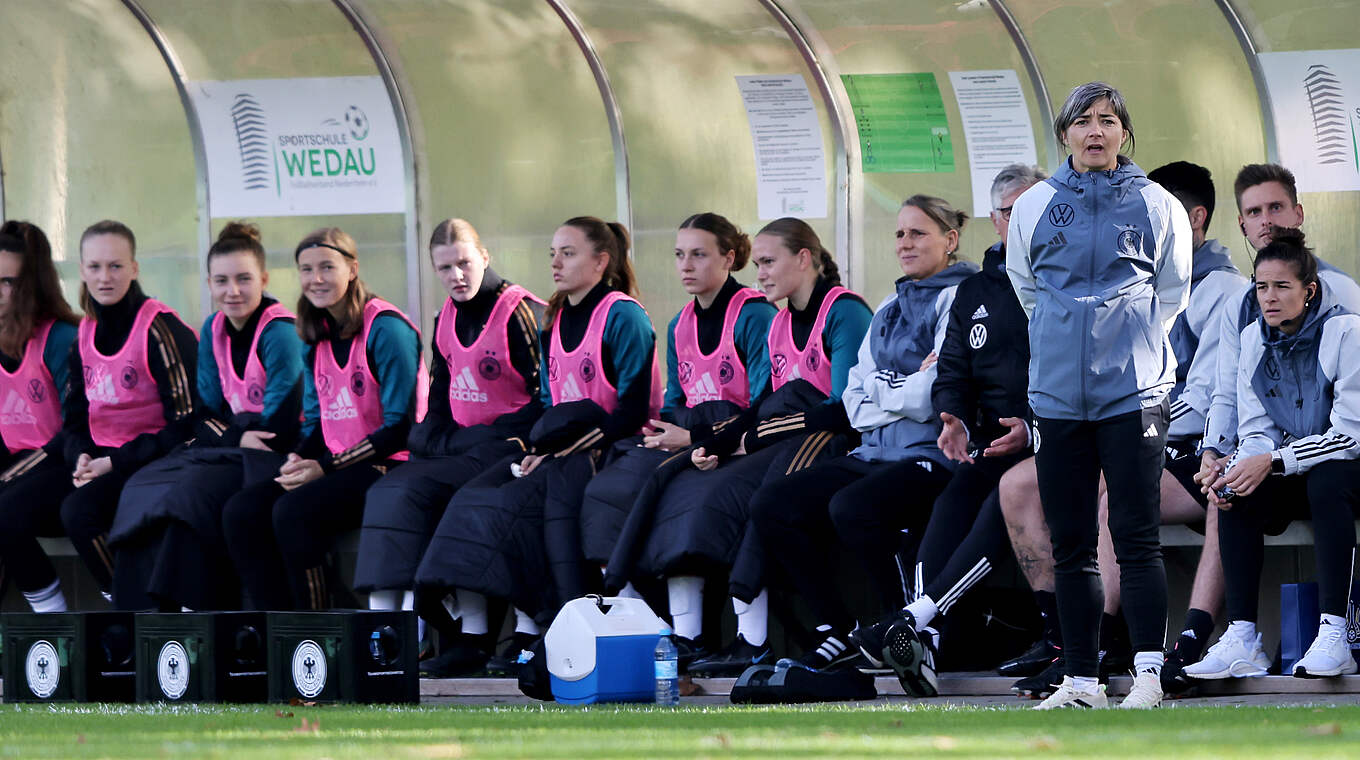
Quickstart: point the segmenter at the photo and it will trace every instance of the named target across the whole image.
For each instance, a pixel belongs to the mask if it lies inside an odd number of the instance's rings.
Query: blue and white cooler
[[[545,637],[545,650],[552,694],[560,704],[589,704],[601,702],[651,702],[655,697],[654,653],[661,629],[667,625],[642,600],[632,598],[587,596],[567,603],[554,620]]]

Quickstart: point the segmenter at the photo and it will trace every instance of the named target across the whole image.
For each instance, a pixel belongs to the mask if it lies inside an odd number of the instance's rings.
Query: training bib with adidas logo
[[[686,406],[692,408],[704,402],[719,400],[729,401],[744,409],[750,406],[750,393],[746,368],[740,360],[735,344],[736,323],[741,310],[748,301],[764,298],[763,294],[749,287],[742,287],[733,294],[727,305],[719,345],[711,354],[704,355],[699,346],[697,332],[697,317],[693,300],[687,303],[681,312],[675,328],[675,345],[677,360],[677,376],[684,391]]]
[[[483,329],[471,346],[464,346],[458,338],[455,329],[457,306],[453,299],[447,299],[439,316],[435,338],[436,347],[447,362],[450,374],[449,402],[452,417],[461,427],[488,424],[501,415],[518,410],[531,401],[524,379],[510,361],[508,333],[509,321],[519,304],[526,298],[540,304],[545,303],[520,285],[510,285],[501,292]]]
[[[0,367],[0,417],[5,445],[11,453],[39,448],[47,444],[62,426],[60,402],[54,381],[43,359],[48,337],[54,322],[49,320],[36,328],[26,344],[20,365],[13,374]]]
[[[771,372],[772,389],[777,390],[786,383],[796,379],[805,379],[825,395],[830,396],[832,386],[831,365],[823,349],[823,333],[828,315],[835,301],[843,295],[853,295],[852,291],[840,286],[832,286],[824,297],[805,347],[801,350],[796,347],[792,332],[792,312],[787,308],[779,310],[772,322],[768,338]]]
[[[554,317],[549,352],[549,373],[548,383],[553,404],[590,399],[610,414],[618,405],[617,389],[606,377],[601,364],[603,337],[610,306],[621,301],[639,302],[621,291],[609,291],[594,308],[585,333],[577,347],[569,352],[562,348],[560,330],[560,313]],[[649,419],[657,419],[662,403],[662,388],[654,351],[652,368],[651,397],[649,403]]]
[[[383,313],[391,313],[399,317],[418,332],[418,328],[405,314],[390,303],[375,297],[364,306],[362,327],[351,343],[347,365],[342,368],[337,363],[329,340],[322,339],[316,346],[313,373],[321,416],[320,425],[327,448],[333,454],[344,452],[384,425],[380,387],[369,364],[367,348],[368,338],[374,320]],[[415,422],[424,418],[428,394],[428,375],[424,362],[417,359]],[[402,450],[387,458],[395,460],[409,459],[409,451]]]
[[[100,447],[119,447],[143,434],[154,433],[164,428],[166,422],[158,388],[151,375],[147,359],[147,342],[152,321],[162,312],[178,319],[172,308],[154,299],[147,299],[139,309],[122,349],[110,356],[103,355],[95,345],[96,321],[85,317],[79,325],[78,344],[82,362],[86,396],[88,400],[88,424],[91,440]]]
[[[238,377],[232,362],[230,338],[225,328],[226,315],[219,311],[214,317],[212,324],[212,349],[217,365],[221,391],[233,414],[246,412],[259,414],[264,410],[264,393],[266,385],[266,373],[257,353],[260,338],[269,323],[279,318],[294,318],[293,313],[278,303],[273,303],[264,309],[258,321],[249,351],[244,373]]]

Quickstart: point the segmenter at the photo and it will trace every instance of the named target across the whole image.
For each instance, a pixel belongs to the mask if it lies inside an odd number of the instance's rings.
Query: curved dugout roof
[[[341,225],[360,242],[363,277],[376,291],[423,314],[426,327],[444,297],[425,260],[425,237],[441,218],[461,215],[476,224],[501,273],[544,294],[550,287],[543,255],[554,226],[572,215],[589,214],[629,221],[645,302],[659,327],[686,301],[670,266],[674,226],[692,212],[714,209],[752,232],[760,227],[756,156],[738,77],[799,75],[808,87],[822,159],[826,213],[809,219],[872,304],[888,293],[898,272],[890,251],[896,211],[904,196],[926,192],[972,208],[969,144],[950,72],[1015,71],[1039,164],[1052,168],[1062,160],[1047,124],[1071,86],[1094,79],[1108,80],[1126,93],[1138,135],[1135,160],[1146,169],[1180,158],[1210,167],[1219,187],[1212,229],[1246,266],[1246,246],[1235,230],[1231,179],[1242,164],[1277,158],[1287,124],[1275,125],[1258,53],[1343,50],[1352,45],[1360,11],[1352,2],[1259,0],[656,0],[219,0],[209,5],[167,0],[6,0],[0,18],[14,32],[0,52],[0,160],[3,164],[0,209],[6,218],[29,218],[48,230],[72,294],[78,233],[97,218],[120,218],[136,230],[146,288],[190,315],[207,313],[201,253],[225,219],[213,215],[202,125],[190,93],[198,82],[376,76],[391,105],[402,159],[394,212],[260,217],[276,294],[289,303],[298,293],[290,255],[293,243],[317,225]],[[869,75],[914,75],[886,81],[925,94],[906,130],[927,126],[932,150],[879,171],[891,134],[865,152],[861,132],[889,129],[864,107],[884,80]],[[1360,191],[1303,192],[1309,238],[1323,257],[1354,273],[1359,269]],[[962,251],[975,259],[996,238],[990,222],[978,217],[964,230]],[[1360,77],[1343,99],[1360,107]]]

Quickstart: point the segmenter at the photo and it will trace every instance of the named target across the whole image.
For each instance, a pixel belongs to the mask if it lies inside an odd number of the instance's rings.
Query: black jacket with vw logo
[[[1016,417],[1029,422],[1030,415],[1027,397],[1029,352],[1028,321],[1005,271],[1004,245],[999,242],[985,252],[981,271],[968,277],[958,285],[937,364],[938,374],[932,388],[932,402],[936,412],[948,412],[961,420],[968,429],[971,445],[981,450],[1009,430],[996,421],[1003,417]]]

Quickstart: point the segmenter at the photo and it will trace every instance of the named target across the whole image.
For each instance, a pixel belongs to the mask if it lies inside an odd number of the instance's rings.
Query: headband
[[[335,251],[352,260],[357,260],[355,255],[336,246],[323,242],[308,242],[300,245],[295,251],[295,262],[303,250],[314,248],[326,248]]]

